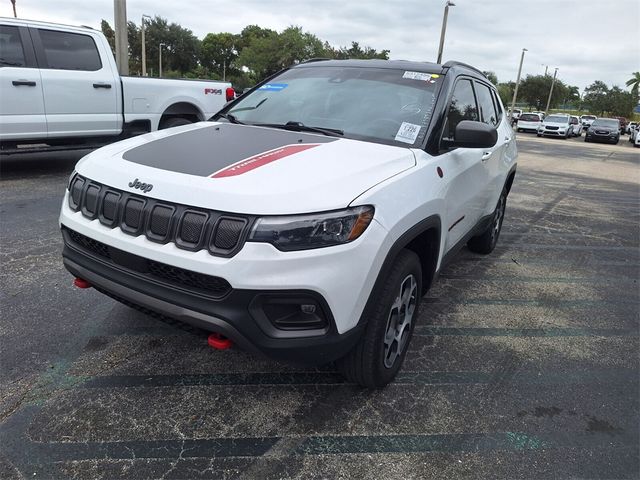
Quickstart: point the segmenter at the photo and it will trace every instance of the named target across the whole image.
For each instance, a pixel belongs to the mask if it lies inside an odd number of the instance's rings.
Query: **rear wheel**
[[[367,319],[366,329],[356,346],[344,357],[336,362],[339,370],[348,380],[367,388],[381,388],[393,380],[401,367],[407,352],[414,326],[421,297],[422,281],[422,271],[419,257],[412,251],[402,250],[398,255],[379,295],[376,296],[376,301],[371,317]]]
[[[507,193],[504,189],[501,194],[496,207],[492,216],[491,222],[484,232],[478,235],[473,237],[468,241],[467,245],[470,250],[476,253],[485,254],[491,253],[494,249],[497,243],[504,217],[506,206]]]

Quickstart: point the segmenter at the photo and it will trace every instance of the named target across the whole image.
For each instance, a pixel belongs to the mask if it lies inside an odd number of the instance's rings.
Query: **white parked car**
[[[576,116],[570,116],[570,136],[575,137],[575,136],[580,137],[582,136],[582,125],[579,120],[580,119]]]
[[[572,128],[569,115],[561,114],[551,114],[544,119],[537,131],[537,137],[548,136],[560,137],[566,139],[570,136]]]
[[[41,22],[0,18],[0,139],[2,152],[17,151],[19,144],[34,144],[66,145],[88,143],[104,143],[136,134],[182,125],[208,119],[235,96],[230,82],[160,79],[137,77],[120,77],[108,42],[102,33],[87,27],[73,27]]]
[[[380,387],[393,380],[407,352],[420,301],[444,266],[464,244],[479,254],[490,254],[498,241],[508,196],[515,174],[517,151],[514,134],[495,88],[479,70],[453,61],[443,65],[419,62],[372,60],[337,60],[302,63],[276,75],[225,107],[213,120],[140,136],[91,152],[77,164],[64,198],[60,219],[64,239],[63,264],[76,278],[77,287],[91,286],[129,305],[172,317],[224,335],[244,348],[287,361],[323,364],[334,361],[349,380],[368,387]]]
[[[597,119],[597,117],[593,115],[580,115],[579,119],[583,127],[583,130],[587,130],[591,125],[593,121]]]
[[[634,129],[638,124],[638,122],[630,121],[632,122],[627,123],[625,133],[630,134],[631,134]]]
[[[536,132],[542,123],[542,115],[535,113],[523,113],[520,117],[517,122],[516,128],[518,132],[524,132],[529,131]]]

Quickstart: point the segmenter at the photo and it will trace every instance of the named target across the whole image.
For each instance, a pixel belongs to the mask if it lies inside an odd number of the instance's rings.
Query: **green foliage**
[[[625,82],[626,86],[631,87],[631,95],[632,93],[634,99],[637,100],[639,96],[640,82],[640,72],[633,72],[631,78]]]
[[[493,85],[498,85],[498,79],[496,74],[492,71],[483,71],[483,73]]]
[[[513,97],[515,86],[515,82],[511,81],[509,82],[501,83],[497,84],[497,90],[502,102],[505,106],[510,107]]]
[[[553,77],[549,75],[528,75],[521,83],[519,89],[519,98],[525,101],[529,107],[539,110],[543,110],[546,106],[551,87],[553,81]],[[560,79],[556,78],[549,108],[555,108],[559,103],[564,101],[568,95],[568,88]]]
[[[190,31],[175,23],[169,24],[166,19],[157,16],[151,20],[145,21],[145,36],[147,72],[157,75],[159,44],[164,43],[162,52],[163,76],[170,78],[192,78],[225,79],[240,89],[250,86],[282,69],[311,58],[321,57],[342,59],[349,58],[374,58],[389,59],[389,50],[378,51],[368,46],[361,47],[358,42],[352,42],[351,47],[335,47],[297,26],[291,26],[280,32],[255,25],[247,25],[239,35],[225,32],[207,34],[201,41]],[[142,74],[141,55],[141,29],[133,22],[128,22],[129,68],[132,75]],[[113,51],[115,43],[115,33],[107,21],[102,20],[101,27]]]
[[[602,81],[596,81],[585,89],[583,101],[586,107],[588,107],[590,112],[603,116],[606,114],[612,116],[632,117],[633,109],[636,103],[636,98],[632,92],[623,91],[620,87],[614,86],[610,88]]]

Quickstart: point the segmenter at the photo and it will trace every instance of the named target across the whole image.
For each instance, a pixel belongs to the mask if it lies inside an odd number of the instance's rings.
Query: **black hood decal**
[[[334,142],[338,138],[275,129],[271,128],[229,124],[220,124],[205,128],[200,128],[173,135],[144,144],[127,151],[122,155],[125,160],[147,166],[175,172],[201,176],[209,176],[213,173],[260,154],[289,145],[319,144]]]

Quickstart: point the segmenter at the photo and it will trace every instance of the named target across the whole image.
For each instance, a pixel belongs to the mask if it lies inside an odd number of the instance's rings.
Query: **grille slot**
[[[184,269],[141,257],[114,249],[114,256],[120,257],[117,263],[113,261],[110,248],[105,244],[63,226],[63,230],[68,234],[69,242],[74,246],[95,254],[115,265],[120,265],[124,263],[137,264],[136,273],[148,277],[152,277],[164,283],[183,288],[187,290],[207,295],[217,299],[226,296],[232,289],[231,285],[223,278],[204,274]],[[130,257],[130,262],[123,262],[124,257]]]
[[[244,219],[222,218],[219,222],[216,228],[215,233],[212,237],[213,245],[216,248],[224,250],[232,250],[238,243],[246,223]]]
[[[209,216],[205,213],[192,211],[186,211],[183,215],[180,222],[179,231],[177,240],[181,242],[183,247],[190,248],[197,248],[203,236],[205,225]]]
[[[100,218],[101,223],[109,226],[113,226],[117,219],[118,213],[118,203],[121,197],[119,193],[112,191],[107,191],[104,196],[102,204],[102,208]]]
[[[151,210],[148,230],[147,234],[150,239],[156,239],[162,241],[166,239],[170,231],[172,218],[175,208],[171,206],[163,205],[155,205]]]
[[[86,216],[91,218],[95,218],[98,210],[98,205],[100,190],[100,186],[93,184],[89,184],[86,191],[84,201],[82,204],[82,213]]]
[[[226,257],[232,256],[239,251],[254,220],[255,216],[229,214],[211,210],[197,210],[183,205],[169,203],[110,188],[76,174],[72,180],[69,191],[69,207],[75,211],[80,210],[84,216],[90,219],[98,218],[100,223],[111,228],[119,227],[125,233],[137,236],[143,234],[150,240],[159,243],[173,242],[178,248],[195,251],[207,248],[212,255]]]
[[[123,217],[122,228],[132,233],[137,233],[142,224],[142,218],[145,202],[136,198],[128,198],[125,204]]]

